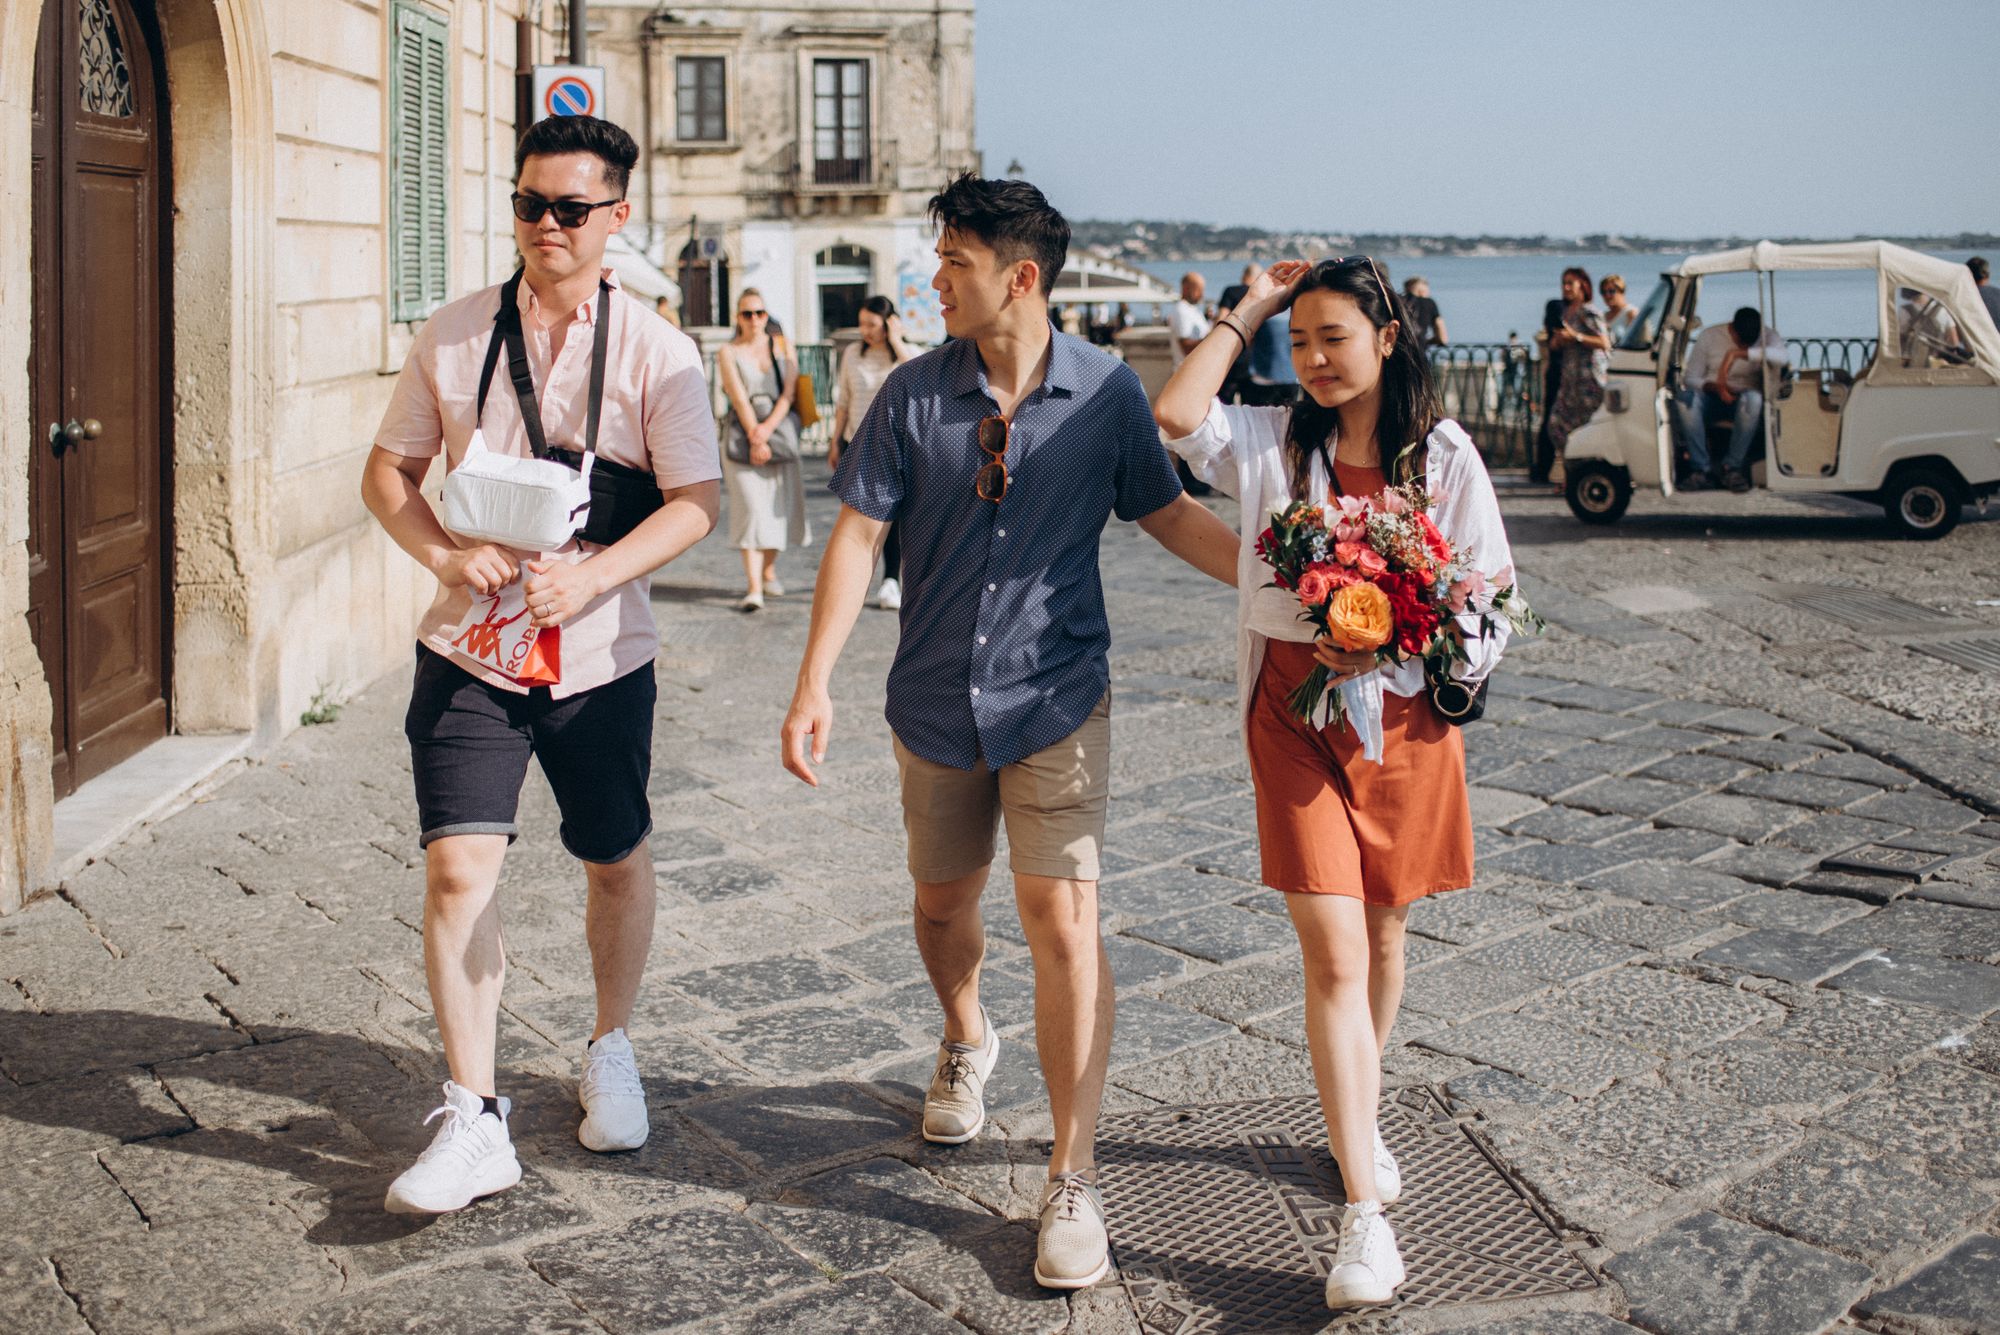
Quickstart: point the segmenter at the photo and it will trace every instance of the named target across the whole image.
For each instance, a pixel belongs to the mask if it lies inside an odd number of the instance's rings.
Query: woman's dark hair
[[[1391,350],[1383,362],[1379,390],[1381,401],[1376,433],[1384,474],[1397,486],[1421,479],[1424,466],[1421,445],[1444,413],[1428,360],[1412,330],[1403,305],[1388,285],[1374,261],[1364,258],[1321,262],[1310,271],[1293,297],[1293,310],[1299,298],[1316,291],[1348,295],[1376,331],[1396,321],[1399,328]],[[1321,452],[1332,481],[1332,447],[1339,421],[1337,409],[1324,408],[1304,394],[1291,413],[1284,449],[1291,470],[1293,499],[1304,499],[1313,451]]]
[[[875,294],[864,299],[859,307],[860,311],[871,313],[882,319],[886,328],[889,321],[897,315],[896,307],[886,296]],[[900,360],[893,344],[888,342],[885,337],[885,349],[894,361]],[[864,339],[860,344],[860,356],[867,356],[869,349]]]
[[[965,171],[953,179],[927,203],[930,220],[942,232],[950,229],[973,237],[992,248],[1003,266],[1031,258],[1039,266],[1041,291],[1045,297],[1052,291],[1064,264],[1071,235],[1070,225],[1037,188],[1023,180],[981,178]]]
[[[606,187],[615,198],[623,199],[627,192],[631,172],[639,157],[638,147],[630,135],[615,123],[592,116],[549,116],[531,126],[518,140],[516,152],[516,182],[528,157],[586,153],[599,157]]]
[[[1563,271],[1562,278],[1566,280],[1573,276],[1577,277],[1582,283],[1586,292],[1586,300],[1588,300],[1588,294],[1594,291],[1590,274],[1583,267],[1572,266]]]

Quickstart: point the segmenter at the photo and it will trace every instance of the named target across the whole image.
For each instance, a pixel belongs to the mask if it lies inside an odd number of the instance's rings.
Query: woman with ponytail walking
[[[1254,547],[1272,512],[1304,498],[1325,504],[1335,494],[1375,495],[1388,485],[1423,483],[1436,498],[1431,514],[1447,540],[1497,587],[1513,583],[1512,561],[1490,481],[1475,446],[1458,424],[1444,419],[1426,359],[1375,261],[1356,257],[1311,266],[1291,261],[1273,266],[1182,362],[1154,405],[1163,436],[1198,477],[1241,501],[1243,534],[1239,562],[1239,688],[1256,803],[1263,881],[1282,892],[1300,941],[1306,982],[1306,1027],[1319,1097],[1348,1201],[1325,1296],[1333,1308],[1387,1303],[1406,1275],[1384,1207],[1401,1195],[1400,1173],[1376,1126],[1383,1055],[1403,993],[1405,917],[1415,899],[1472,884],[1472,837],[1461,736],[1436,708],[1421,660],[1378,667],[1373,653],[1344,653],[1300,620],[1298,595],[1275,587]],[[1294,408],[1225,407],[1213,399],[1235,356],[1265,319],[1289,308],[1292,361],[1305,394]],[[1334,685],[1356,682],[1368,708],[1320,729],[1293,716],[1286,698],[1317,663],[1329,668]],[[1476,616],[1458,618],[1467,660],[1455,670],[1462,685],[1474,690],[1500,657],[1506,630],[1481,638]]]

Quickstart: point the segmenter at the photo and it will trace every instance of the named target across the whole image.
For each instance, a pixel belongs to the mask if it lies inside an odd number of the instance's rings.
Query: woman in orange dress
[[[1386,484],[1422,481],[1434,496],[1432,519],[1494,589],[1514,582],[1512,562],[1490,480],[1470,437],[1443,416],[1427,362],[1377,264],[1363,256],[1311,266],[1292,261],[1272,266],[1179,367],[1154,406],[1163,436],[1197,476],[1242,502],[1243,530],[1239,567],[1239,681],[1265,883],[1282,892],[1301,944],[1307,992],[1306,1027],[1320,1099],[1349,1203],[1326,1291],[1330,1307],[1386,1303],[1406,1276],[1384,1208],[1401,1196],[1400,1173],[1376,1126],[1382,1058],[1403,992],[1405,923],[1411,902],[1472,884],[1472,838],[1462,737],[1434,704],[1421,661],[1377,668],[1373,654],[1344,653],[1300,621],[1297,594],[1277,588],[1254,547],[1271,514],[1299,499],[1378,494]],[[1225,407],[1213,398],[1235,355],[1265,318],[1290,307],[1292,356],[1304,397],[1289,408]],[[1285,700],[1316,663],[1328,666],[1349,715],[1322,728],[1294,718]],[[1482,636],[1476,614],[1455,622],[1468,658],[1453,671],[1468,690],[1484,679],[1505,645],[1505,626]]]

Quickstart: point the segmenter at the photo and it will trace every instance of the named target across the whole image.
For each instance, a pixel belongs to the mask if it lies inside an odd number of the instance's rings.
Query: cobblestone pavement
[[[500,1048],[527,1180],[515,1191],[427,1225],[381,1213],[383,1185],[422,1147],[441,1069],[421,971],[419,872],[397,675],[359,693],[336,724],[305,729],[0,926],[1,1330],[701,1330],[1131,1332],[1136,1320],[1116,1285],[1069,1297],[1038,1291],[1027,1273],[1048,1122],[1030,1047],[1030,971],[1008,895],[991,895],[988,1003],[1009,1047],[991,1087],[997,1115],[977,1143],[941,1150],[911,1134],[936,1023],[913,943],[882,691],[895,623],[871,609],[843,661],[828,783],[815,795],[779,770],[774,742],[807,622],[800,592],[753,618],[731,611],[738,567],[718,536],[663,578],[654,851],[662,874],[661,932],[634,1030],[655,1114],[643,1152],[596,1158],[575,1144],[575,1066],[591,1014],[579,874],[557,844],[549,796],[533,778],[503,888],[510,966]],[[1392,1083],[1426,1082],[1491,1142],[1606,1282],[1560,1299],[1447,1308],[1401,1318],[1399,1329],[1686,1333],[2000,1329],[2000,1137],[2000,770],[1992,679],[1910,647],[1999,629],[2000,523],[1972,523],[1939,545],[1900,544],[1852,508],[1701,496],[1701,512],[1642,501],[1617,529],[1582,531],[1545,495],[1507,497],[1518,558],[1557,631],[1514,652],[1469,743],[1480,856],[1477,887],[1416,909],[1407,1010],[1387,1062]],[[1122,1000],[1108,1105],[1115,1110],[1308,1091],[1295,946],[1276,895],[1256,885],[1252,808],[1233,717],[1231,598],[1117,525],[1105,539],[1118,727],[1104,911]],[[1922,881],[1826,865],[1857,844],[1941,864]],[[1907,599],[1857,610],[1829,584]],[[811,558],[789,557],[787,582],[806,588]]]

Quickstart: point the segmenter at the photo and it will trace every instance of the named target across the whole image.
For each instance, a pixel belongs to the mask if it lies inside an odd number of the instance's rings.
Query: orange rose
[[[1380,587],[1362,581],[1336,591],[1327,607],[1328,636],[1345,652],[1377,651],[1389,642],[1393,632],[1393,616],[1390,600]]]

